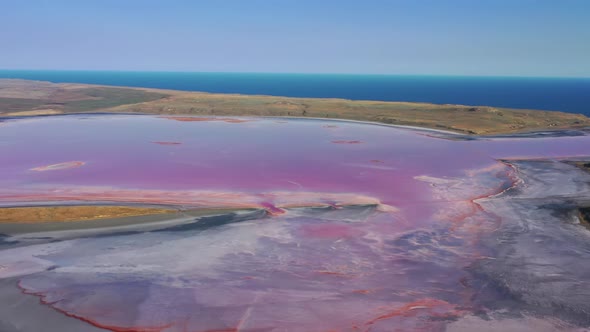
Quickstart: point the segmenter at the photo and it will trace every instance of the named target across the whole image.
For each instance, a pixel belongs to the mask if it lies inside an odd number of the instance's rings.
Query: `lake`
[[[115,331],[359,331],[426,330],[469,331],[484,324],[494,330],[549,331],[589,325],[590,232],[575,220],[576,203],[589,200],[590,175],[560,159],[590,156],[590,135],[532,138],[512,137],[460,140],[443,133],[345,121],[265,118],[217,118],[129,115],[70,115],[5,120],[0,125],[0,205],[5,207],[87,204],[159,205],[179,209],[180,215],[166,220],[83,228],[84,222],[70,223],[68,228],[18,231],[18,225],[0,224],[0,300],[18,304],[0,308],[0,320],[24,326],[59,320],[63,330],[95,331],[99,328]],[[222,207],[226,212],[194,218],[186,210]]]

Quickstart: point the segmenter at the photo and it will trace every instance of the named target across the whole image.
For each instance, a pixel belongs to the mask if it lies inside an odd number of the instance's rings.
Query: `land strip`
[[[325,98],[298,98],[254,95],[223,94],[140,88],[117,87],[82,84],[61,84],[36,81],[5,79],[0,79],[0,117],[47,115],[96,112],[117,113],[137,113],[166,115],[225,116],[259,116],[325,118],[343,119],[374,122],[397,125],[416,126],[479,135],[506,134],[533,131],[566,129],[590,127],[590,119],[584,115],[549,111],[512,109],[481,106],[400,102],[365,101]]]

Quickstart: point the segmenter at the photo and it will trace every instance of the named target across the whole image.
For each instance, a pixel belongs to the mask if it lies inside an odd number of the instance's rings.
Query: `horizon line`
[[[514,75],[464,74],[416,74],[382,73],[354,73],[308,72],[267,72],[245,71],[198,71],[190,70],[186,71],[174,70],[132,70],[110,69],[14,69],[0,68],[0,72],[40,72],[108,72],[131,73],[166,73],[199,74],[247,74],[270,75],[315,75],[319,76],[326,75],[359,76],[384,76],[417,77],[464,77],[481,78],[485,77],[494,78],[540,78],[563,79],[590,79],[590,76],[558,76]]]

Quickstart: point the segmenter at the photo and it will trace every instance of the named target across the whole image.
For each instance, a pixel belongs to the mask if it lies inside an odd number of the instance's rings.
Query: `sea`
[[[265,95],[297,97],[341,98],[353,100],[398,101],[502,107],[512,108],[548,110],[585,114],[590,117],[590,78],[499,77],[453,76],[377,75],[331,74],[234,73],[184,72],[136,72],[114,71],[65,71],[43,70],[0,70],[0,78],[16,78],[57,82],[65,82],[155,88],[218,93],[234,93],[252,95]]]

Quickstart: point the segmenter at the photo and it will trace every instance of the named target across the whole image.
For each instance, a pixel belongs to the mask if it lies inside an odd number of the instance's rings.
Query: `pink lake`
[[[206,217],[189,217],[114,227],[5,234],[0,252],[0,277],[14,282],[25,297],[40,298],[42,305],[96,330],[127,331],[435,331],[508,330],[523,331],[582,330],[590,325],[590,268],[575,268],[590,259],[590,232],[574,221],[576,208],[590,202],[589,175],[562,160],[575,160],[590,156],[590,135],[534,138],[513,137],[455,140],[452,135],[411,129],[343,121],[259,118],[181,118],[135,115],[74,115],[5,120],[0,126],[0,206],[90,204],[160,205],[182,209],[223,208],[236,212]]]

